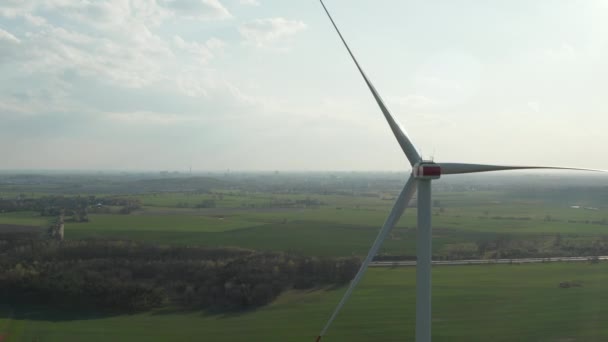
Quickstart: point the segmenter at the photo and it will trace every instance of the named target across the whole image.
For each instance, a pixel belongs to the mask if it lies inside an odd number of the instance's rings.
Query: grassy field
[[[347,191],[329,195],[324,192],[309,194],[244,191],[228,187],[209,191],[169,192],[159,190],[122,195],[140,200],[143,207],[127,215],[118,214],[120,206],[107,208],[111,214],[89,214],[87,223],[66,222],[65,239],[115,238],[136,240],[157,244],[233,246],[264,250],[286,251],[315,256],[338,256],[365,255],[390,209],[397,193],[385,190],[349,196]],[[433,341],[608,341],[608,290],[608,264],[564,264],[470,266],[440,267],[434,268],[433,325]],[[193,341],[313,341],[345,289],[286,292],[271,304],[254,311],[220,314],[164,310],[132,315],[63,312],[41,307],[7,307],[0,304],[0,341]],[[440,255],[456,244],[492,241],[500,237],[525,241],[540,239],[550,245],[558,233],[570,242],[583,241],[596,242],[606,236],[608,211],[603,202],[564,200],[507,195],[501,191],[435,191],[433,214],[433,247],[435,255]],[[371,269],[323,341],[413,341],[415,268],[386,269]],[[380,252],[397,255],[415,255],[416,207],[410,207],[383,246]],[[35,212],[0,213],[0,224],[48,227],[50,219]],[[579,281],[584,286],[565,289],[557,287],[562,281]],[[40,197],[46,190],[32,185],[29,197]],[[149,189],[155,182],[137,182],[138,189]],[[213,208],[195,208],[212,202]],[[58,185],[52,189],[55,193],[63,188]]]
[[[257,207],[238,207],[229,203],[206,209],[180,208],[174,206],[185,201],[196,202],[211,195],[169,193],[137,196],[147,205],[129,215],[107,214],[91,214],[89,223],[66,223],[66,239],[95,238],[115,238],[139,240],[152,243],[219,246],[236,246],[255,249],[286,250],[309,255],[345,256],[365,254],[392,205],[392,201],[376,197],[317,195],[312,197],[324,203],[320,206],[289,208],[278,208],[265,206],[278,198],[294,201],[305,196],[294,196],[255,193],[224,195],[221,201],[255,203]],[[533,201],[511,200],[497,200],[498,194],[490,192],[437,193],[436,200],[439,204],[434,210],[433,220],[434,234],[433,247],[436,254],[441,252],[449,244],[491,239],[499,235],[507,235],[513,238],[527,239],[558,234],[579,238],[603,236],[608,232],[608,225],[592,224],[608,217],[607,209],[597,210],[573,209],[568,206]],[[383,247],[382,253],[414,255],[416,208],[409,208]]]
[[[608,264],[560,264],[436,267],[433,271],[434,286],[433,303],[433,341],[608,341],[608,327],[605,323],[608,318]],[[40,308],[19,309],[3,307],[0,313],[0,336],[4,335],[7,341],[193,341],[312,341],[320,329],[345,289],[285,293],[269,306],[250,312],[217,315],[200,312],[157,312],[133,315],[107,316],[91,314],[67,314]],[[368,274],[330,330],[324,341],[413,341],[415,268],[384,269],[370,269]],[[564,281],[579,281],[582,287],[559,288],[558,284]]]
[[[0,213],[0,224],[11,224],[15,225],[36,226],[43,226],[47,225],[49,221],[49,217],[39,217],[38,213],[30,212],[11,212],[9,213]]]
[[[102,231],[113,232],[118,231],[139,230],[149,232],[166,232],[170,233],[177,232],[223,232],[243,228],[251,227],[256,224],[231,217],[224,219],[223,217],[201,216],[175,215],[89,215],[90,222],[86,223],[74,223],[68,226],[74,231]]]
[[[111,209],[114,214],[89,214],[90,223],[66,222],[65,235],[67,239],[110,238],[127,239],[171,245],[232,246],[262,250],[285,251],[318,256],[364,256],[367,251],[392,205],[390,197],[347,196],[318,194],[313,196],[260,193],[225,192],[209,194],[181,193],[163,193],[132,196],[140,199],[144,204],[143,208],[128,215],[117,214],[119,207]],[[505,199],[497,192],[463,191],[457,192],[438,192],[435,197],[436,205],[433,216],[433,250],[436,255],[442,254],[454,244],[494,239],[499,236],[521,239],[541,239],[559,234],[570,239],[582,240],[606,235],[608,225],[592,224],[608,218],[607,209],[593,210],[575,209],[560,204],[519,199]],[[415,234],[416,208],[408,208],[404,216],[382,247],[381,253],[397,255],[413,255],[415,251]],[[41,217],[35,212],[0,213],[0,224],[47,226],[49,217]],[[291,208],[272,207],[272,202],[308,199],[318,200],[323,205]],[[215,197],[217,208],[198,209],[183,207],[183,203],[191,204]]]
[[[285,250],[310,255],[345,256],[365,254],[374,238],[390,207],[392,201],[378,198],[329,195],[317,195],[318,199],[326,205],[309,208],[248,208],[227,206],[208,209],[200,209],[154,206],[146,206],[130,215],[108,214],[90,214],[88,223],[66,222],[66,239],[97,238],[114,238],[138,240],[151,243],[218,246],[237,246],[256,249]],[[436,233],[434,247],[438,253],[446,244],[465,241],[470,241],[489,236],[499,231],[527,231],[520,228],[521,222],[499,221],[493,222],[466,215],[465,211],[469,206],[466,202],[463,208],[452,208],[435,218]],[[383,246],[383,252],[395,254],[413,254],[415,250],[414,242],[415,208],[410,208],[390,238]],[[47,226],[49,217],[41,217],[35,212],[0,213],[0,223],[39,226]],[[176,204],[189,198],[201,198],[208,195],[195,195],[184,193],[170,193],[154,195],[140,195],[145,204],[148,198],[158,200],[163,204]],[[242,201],[247,202],[276,200],[277,195],[254,194],[240,194]],[[281,194],[281,200],[306,198],[300,195],[289,197]],[[237,197],[226,194],[224,198]]]

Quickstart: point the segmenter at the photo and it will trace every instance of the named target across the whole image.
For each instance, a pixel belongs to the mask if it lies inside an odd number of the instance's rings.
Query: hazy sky
[[[0,5],[0,169],[128,169],[217,170],[405,170],[408,165],[376,105],[317,0],[1,0]],[[326,0],[327,5],[366,72],[423,155],[439,161],[540,164],[608,168],[608,0],[547,1],[378,1]]]

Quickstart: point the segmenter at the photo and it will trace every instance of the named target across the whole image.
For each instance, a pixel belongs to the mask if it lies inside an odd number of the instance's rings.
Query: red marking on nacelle
[[[421,165],[422,173],[421,171],[422,176],[441,176],[441,167],[437,165],[423,165],[422,167]]]
[[[422,163],[417,165],[413,168],[413,176],[420,179],[436,179],[440,178],[441,174],[441,169],[440,165],[430,162],[426,163]]]

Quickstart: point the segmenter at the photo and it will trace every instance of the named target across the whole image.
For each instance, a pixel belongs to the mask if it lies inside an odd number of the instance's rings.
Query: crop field
[[[11,212],[9,213],[0,213],[0,224],[22,225],[27,226],[45,226],[48,222],[48,218],[38,216],[38,213],[32,212]]]
[[[298,195],[227,191],[215,191],[211,193],[163,193],[124,196],[141,200],[143,207],[127,215],[117,214],[118,208],[111,207],[111,214],[90,214],[88,223],[67,222],[65,231],[67,239],[98,238],[114,238],[138,240],[150,243],[219,246],[234,246],[257,249],[284,250],[311,255],[343,256],[364,255],[392,205],[393,194],[380,196]],[[436,192],[433,221],[434,233],[434,254],[441,254],[446,245],[492,239],[499,235],[514,238],[537,238],[561,234],[578,239],[602,236],[608,231],[608,211],[604,208],[584,209],[547,201],[516,198],[505,198],[498,192],[486,191]],[[410,207],[383,246],[382,253],[414,255],[416,208]],[[8,224],[45,226],[49,217],[41,217],[35,212],[0,213],[0,223]],[[215,208],[192,208],[195,204],[205,200],[215,200]],[[314,200],[317,205],[303,206],[282,206],[300,200]]]
[[[608,264],[574,264],[552,264],[436,267],[433,271],[434,286],[433,301],[433,341],[604,341],[608,339],[608,327],[605,323],[608,318],[608,291],[604,291],[608,283]],[[42,308],[15,308],[2,307],[0,317],[0,336],[5,336],[5,341],[192,341],[313,341],[345,289],[339,288],[301,292],[293,291],[283,295],[270,305],[253,311],[234,313],[215,314],[196,311],[187,312],[163,311],[131,315],[107,315],[87,313],[61,313]],[[375,268],[370,271],[330,330],[324,341],[413,341],[415,268]],[[576,282],[580,287],[560,288],[560,282]]]
[[[132,196],[141,199],[144,206],[128,215],[112,214],[90,214],[88,223],[66,222],[66,239],[99,238],[114,238],[138,240],[151,243],[217,246],[234,246],[256,249],[279,250],[321,256],[339,256],[364,255],[392,205],[392,200],[373,197],[325,195],[295,196],[260,193],[231,193],[226,192],[213,208],[191,208],[190,204],[213,197],[207,193],[202,195],[178,193]],[[608,232],[608,225],[604,224],[608,214],[606,209],[590,210],[571,208],[567,205],[518,199],[504,200],[496,192],[437,192],[433,218],[434,234],[434,253],[439,254],[450,244],[492,239],[498,236],[522,238],[539,238],[561,234],[579,239],[602,236]],[[381,253],[411,255],[415,253],[415,235],[416,207],[410,207],[383,246]],[[273,207],[271,203],[301,200],[308,197],[318,201],[321,205],[294,207]],[[11,219],[41,222],[40,218],[25,217]]]
[[[110,186],[101,181],[77,187],[25,185],[0,186],[0,196],[11,201],[16,197],[43,198],[50,195],[84,198],[98,196],[88,209],[87,220],[81,220],[74,212],[65,218],[65,240],[116,239],[140,241],[157,245],[177,245],[250,248],[257,250],[284,251],[307,256],[365,256],[391,207],[400,187],[377,182],[381,187],[354,191],[320,186],[313,191],[255,190],[262,185],[240,188],[214,181],[208,187],[198,185],[199,179],[173,180],[137,180],[131,186],[138,191],[126,191],[117,178]],[[608,263],[569,263],[516,265],[445,266],[433,268],[433,341],[608,341]],[[284,292],[270,304],[251,311],[207,312],[198,310],[164,309],[135,314],[63,311],[39,306],[10,307],[0,302],[0,342],[37,341],[313,341],[342,295],[346,287]],[[562,190],[538,192],[523,190],[513,191],[503,184],[495,188],[479,189],[463,186],[435,191],[433,196],[433,258],[463,258],[459,250],[473,251],[473,257],[494,258],[498,249],[538,253],[600,253],[608,249],[608,209],[605,189],[580,197],[564,198]],[[415,268],[371,268],[323,341],[414,341]],[[412,257],[415,253],[416,203],[414,199],[378,253],[385,256]],[[0,212],[0,225],[48,228],[54,217],[31,211]],[[141,204],[137,208],[122,213],[123,203],[100,204],[107,198],[127,199]],[[174,191],[169,189],[187,185],[202,190]],[[569,282],[578,286],[561,288],[561,282]],[[87,186],[94,191],[82,192]]]

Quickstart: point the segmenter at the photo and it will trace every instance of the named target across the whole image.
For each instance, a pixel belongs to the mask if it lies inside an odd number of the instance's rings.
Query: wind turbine
[[[391,114],[373,85],[364,72],[342,35],[322,0],[321,4],[340,38],[372,94],[409,162],[412,167],[412,172],[410,176],[392,208],[377,237],[344,295],[316,340],[320,341],[339,312],[351,295],[354,289],[360,281],[379,248],[399,219],[416,191],[418,192],[417,201],[416,275],[416,327],[415,332],[416,342],[431,342],[431,259],[432,255],[431,210],[431,180],[439,179],[441,175],[460,174],[506,170],[545,169],[594,171],[603,171],[580,168],[540,166],[515,166],[457,163],[436,163],[422,158],[402,127]]]

